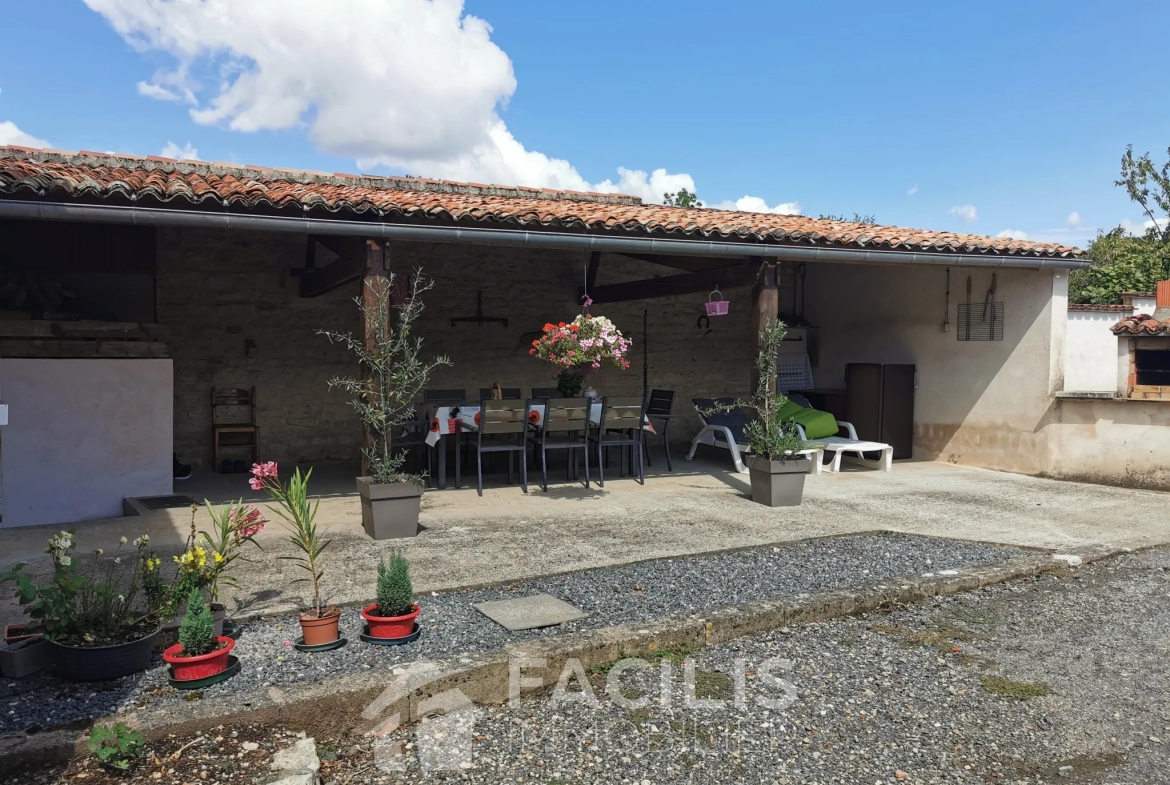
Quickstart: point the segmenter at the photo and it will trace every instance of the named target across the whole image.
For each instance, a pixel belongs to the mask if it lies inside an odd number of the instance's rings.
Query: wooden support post
[[[365,264],[361,280],[361,290],[363,317],[362,324],[364,345],[367,351],[376,352],[379,347],[379,336],[387,327],[386,323],[379,324],[378,319],[389,320],[389,308],[390,284],[384,242],[369,238],[366,242]],[[363,442],[362,475],[368,475],[370,468],[368,457],[365,453],[374,447],[374,435],[366,429]],[[380,298],[386,307],[384,311],[379,312],[379,302]]]
[[[778,318],[779,306],[778,270],[775,263],[764,263],[760,271],[760,278],[753,288],[752,330],[752,340],[748,343],[752,347],[750,361],[752,370],[751,377],[751,390],[753,393],[759,382],[755,361],[760,349],[760,333],[768,319]],[[768,381],[770,389],[775,393],[775,377]]]

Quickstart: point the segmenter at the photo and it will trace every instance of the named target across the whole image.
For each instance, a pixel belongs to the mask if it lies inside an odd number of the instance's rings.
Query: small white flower
[[[104,550],[100,548],[96,548],[98,549],[95,549],[94,554],[99,556],[103,554]]]
[[[121,545],[125,545],[128,541],[127,537],[123,536],[121,536],[119,541]]]
[[[63,555],[59,557],[59,562],[61,566],[67,567],[71,565],[71,557],[67,555]]]
[[[114,562],[116,564],[121,564],[121,557],[115,557]]]

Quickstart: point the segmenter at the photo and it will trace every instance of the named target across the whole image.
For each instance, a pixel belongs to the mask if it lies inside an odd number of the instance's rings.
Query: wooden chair
[[[251,458],[251,465],[257,463],[258,439],[258,429],[256,421],[256,387],[245,389],[223,389],[211,388],[211,399],[213,450],[213,468],[217,471],[223,471],[221,460],[221,453],[224,448],[233,449],[249,449]],[[239,419],[241,409],[247,411],[247,420]],[[222,409],[232,410],[225,415]],[[221,419],[224,415],[228,418],[226,422]]]
[[[547,387],[540,388],[531,388],[531,396],[533,399],[552,398],[556,399],[561,397],[560,391],[555,387],[547,388]]]
[[[589,487],[590,481],[588,440],[589,416],[593,400],[589,398],[547,399],[529,402],[544,404],[544,415],[535,426],[536,434],[530,437],[541,456],[542,488],[546,493],[548,488],[547,471],[547,450],[582,450],[585,463],[585,488]]]
[[[483,496],[483,455],[502,452],[520,454],[521,466],[521,481],[523,492],[528,493],[527,472],[527,444],[526,439],[529,429],[529,420],[532,404],[519,402],[514,399],[495,400],[482,398],[476,426],[477,493]],[[509,453],[509,481],[511,481],[511,457]]]
[[[668,470],[673,471],[672,466],[667,432],[670,421],[674,416],[672,412],[675,392],[669,390],[653,389],[650,394],[645,413],[646,417],[652,421],[656,419],[661,421],[661,429]],[[649,450],[649,440],[644,438],[643,442],[646,463],[652,466]]]
[[[460,389],[425,389],[423,392],[423,400],[425,403],[448,402],[462,402],[467,399],[466,390]]]
[[[596,443],[599,475],[598,482],[599,486],[604,487],[604,452],[611,447],[632,448],[630,472],[644,485],[645,481],[643,459],[644,432],[643,428],[647,406],[645,399],[633,397],[602,398],[600,419],[595,432],[590,439]],[[633,456],[637,453],[637,470],[633,464]],[[625,461],[619,461],[619,476],[621,466]]]

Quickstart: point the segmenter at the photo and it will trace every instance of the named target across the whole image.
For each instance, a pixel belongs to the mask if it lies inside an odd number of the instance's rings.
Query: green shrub
[[[389,560],[380,560],[378,567],[378,573],[376,598],[379,615],[385,617],[396,617],[411,613],[413,592],[408,562],[401,552],[395,552],[390,555]]]
[[[87,742],[87,748],[99,761],[102,766],[118,771],[124,772],[129,770],[146,751],[142,735],[129,730],[123,722],[112,726],[97,726],[93,728]]]
[[[189,596],[187,608],[179,629],[179,641],[182,646],[182,656],[192,657],[210,653],[216,647],[216,638],[214,630],[214,621],[211,611],[199,590],[193,590]]]

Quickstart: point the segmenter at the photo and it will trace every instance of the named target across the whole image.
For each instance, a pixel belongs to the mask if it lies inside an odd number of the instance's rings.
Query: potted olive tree
[[[744,434],[749,446],[750,454],[745,461],[749,469],[753,501],[772,507],[801,505],[804,482],[811,462],[799,453],[808,447],[800,437],[795,425],[780,414],[788,398],[775,392],[776,358],[786,332],[784,323],[773,318],[767,320],[760,332],[760,350],[756,358],[757,386],[751,401],[739,404],[755,411],[755,417],[744,428]]]
[[[376,540],[411,537],[418,533],[421,498],[425,485],[425,476],[404,471],[405,450],[395,450],[394,437],[408,425],[416,422],[415,407],[434,369],[452,364],[444,355],[428,361],[421,360],[422,339],[414,334],[414,327],[423,309],[421,294],[434,285],[418,271],[413,277],[406,300],[392,309],[390,293],[394,276],[366,278],[364,296],[355,300],[361,309],[365,327],[365,341],[358,340],[350,332],[318,331],[333,343],[341,344],[356,356],[363,371],[362,378],[340,377],[329,380],[330,387],[344,390],[352,396],[351,405],[359,416],[367,435],[367,443],[363,453],[369,475],[357,478],[357,488],[361,498],[363,526],[367,534]]]
[[[401,552],[391,553],[389,560],[381,560],[378,565],[376,593],[376,602],[364,608],[361,613],[368,626],[363,639],[375,644],[408,642],[417,639],[419,630],[416,620],[420,612],[419,606],[413,602],[413,589],[407,560]]]

